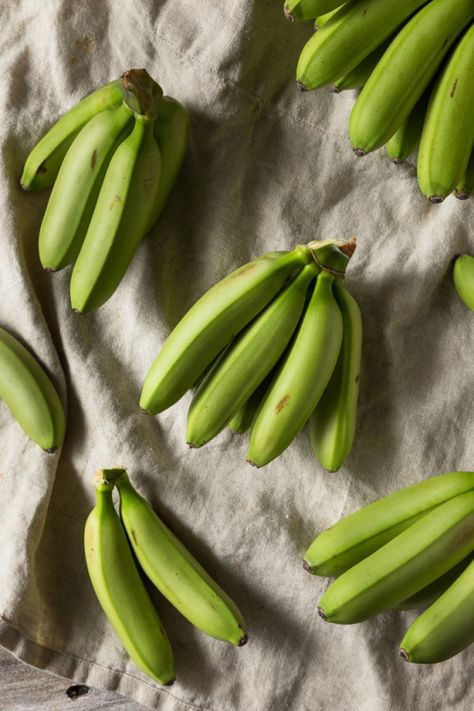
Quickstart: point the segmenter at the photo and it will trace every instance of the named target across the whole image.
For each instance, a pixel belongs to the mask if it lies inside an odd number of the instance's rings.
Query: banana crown
[[[124,101],[129,108],[137,115],[152,121],[156,119],[158,105],[163,97],[163,91],[160,85],[154,81],[145,69],[130,69],[122,75],[122,92]]]

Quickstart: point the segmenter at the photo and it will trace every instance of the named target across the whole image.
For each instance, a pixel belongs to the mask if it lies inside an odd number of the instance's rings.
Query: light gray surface
[[[109,688],[164,711],[183,711],[194,706],[209,711],[305,711],[466,710],[472,708],[472,649],[439,667],[418,668],[401,663],[396,649],[411,616],[393,612],[365,624],[345,628],[323,624],[314,611],[325,582],[306,575],[299,559],[316,532],[367,501],[435,472],[473,466],[473,318],[454,295],[448,269],[454,253],[473,250],[472,205],[451,200],[436,208],[421,200],[411,166],[395,167],[381,153],[356,161],[345,137],[353,95],[298,94],[293,83],[296,58],[311,27],[286,24],[277,0],[128,2],[18,0],[0,5],[1,34],[0,152],[0,323],[27,341],[50,372],[68,403],[68,432],[64,450],[51,458],[27,440],[4,407],[0,407],[0,519],[3,525],[0,552],[0,643],[26,661],[98,688]],[[204,290],[230,270],[264,252],[319,238],[348,238],[355,234],[360,242],[348,272],[348,286],[362,307],[365,331],[357,441],[347,463],[337,476],[324,473],[313,460],[305,431],[284,455],[259,473],[245,464],[246,440],[226,432],[202,450],[189,451],[183,441],[189,396],[158,418],[144,418],[136,406],[143,377],[170,328]],[[37,258],[37,235],[47,195],[21,193],[17,183],[25,156],[51,122],[85,93],[134,66],[145,66],[167,91],[189,106],[192,126],[190,148],[173,196],[152,238],[143,243],[117,294],[95,315],[80,317],[70,311],[68,297],[69,273],[43,274]],[[122,464],[128,468],[133,481],[240,606],[249,626],[250,644],[237,651],[196,632],[157,596],[157,603],[175,652],[179,680],[172,689],[159,689],[128,661],[96,602],[86,575],[82,549],[82,525],[93,503],[92,477],[96,468]]]

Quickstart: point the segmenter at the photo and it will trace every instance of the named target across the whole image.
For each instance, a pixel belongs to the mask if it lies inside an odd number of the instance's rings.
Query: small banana
[[[474,257],[464,254],[466,255],[461,255],[456,258],[453,269],[453,282],[458,295],[463,302],[472,310],[474,310]]]
[[[418,617],[408,630],[401,643],[400,654],[405,661],[429,664],[440,662],[452,657],[474,642],[474,562],[473,560],[446,591],[424,612]]]
[[[187,418],[187,443],[195,447],[199,447],[208,442],[220,432],[230,421],[235,413],[248,399],[272,369],[283,353],[297,326],[305,305],[308,287],[319,271],[317,264],[313,263],[304,267],[292,283],[279,293],[275,298],[239,336],[202,384],[192,402]]]
[[[342,341],[342,316],[332,291],[334,276],[326,271],[322,271],[318,276],[314,290],[292,344],[281,366],[268,390],[252,425],[247,460],[258,467],[264,466],[284,451],[306,423],[317,404],[328,383],[337,361]]]
[[[84,540],[87,568],[96,595],[104,611],[125,649],[137,667],[160,684],[171,685],[176,677],[172,652],[167,636],[136,567],[121,521],[115,510],[112,499],[113,485],[106,482],[104,473],[99,472],[96,487],[96,505],[89,515],[85,525]]]
[[[310,90],[337,82],[356,67],[379,46],[411,15],[428,0],[400,0],[396,3],[391,0],[359,0],[355,2],[349,2],[317,32],[308,40],[300,55],[296,72],[298,85],[305,90]]]
[[[474,191],[474,151],[471,155],[468,166],[463,177],[459,182],[455,190],[455,196],[461,200],[467,200]]]
[[[423,193],[432,203],[439,203],[454,190],[465,174],[474,145],[474,122],[472,118],[474,111],[474,24],[463,36],[446,65],[433,91],[422,132],[418,156],[418,182]],[[474,10],[472,10],[470,19],[474,18]]]
[[[346,3],[342,3],[332,10],[321,15],[315,18],[314,26],[315,30],[321,29],[343,6]]]
[[[385,146],[388,155],[391,161],[395,164],[400,164],[406,160],[415,150],[418,146],[423,128],[429,97],[429,93],[425,92],[412,111]]]
[[[318,535],[304,555],[304,565],[309,572],[323,576],[336,576],[347,570],[379,549],[423,517],[444,503],[466,492],[474,490],[474,472],[451,472],[434,477],[402,489],[380,499],[347,516],[325,531]]]
[[[441,596],[455,581],[471,562],[473,559],[472,554],[462,561],[443,575],[421,590],[410,597],[394,606],[394,609],[403,610],[408,610],[426,608]]]
[[[361,156],[386,144],[400,127],[413,109],[437,71],[443,59],[461,31],[474,17],[474,3],[470,0],[431,0],[400,30],[367,81],[352,110],[349,125],[350,139],[356,155]],[[382,5],[381,0],[373,0],[377,4]]]
[[[238,332],[252,320],[270,301],[282,287],[286,280],[299,268],[312,259],[307,246],[296,248],[291,252],[272,253],[256,259],[233,272],[216,284],[203,295],[183,317],[168,337],[147,375],[141,393],[140,406],[151,414],[157,414],[177,402],[195,383],[206,368]]]
[[[105,471],[106,478],[118,487],[120,495],[120,514],[128,536],[131,547],[141,567],[152,582],[169,601],[194,625],[209,635],[237,646],[243,646],[247,641],[243,619],[236,605],[207,573],[183,545],[157,516],[148,503],[133,487],[126,472],[122,470]]]
[[[326,389],[310,419],[310,438],[314,453],[321,465],[330,471],[337,471],[343,464],[351,449],[355,434],[361,360],[362,336],[362,320],[359,307],[340,280],[336,280],[333,287],[336,299],[342,314],[343,326],[343,336],[341,350],[336,367]]]
[[[287,19],[291,21],[302,21],[315,18],[320,15],[327,13],[335,9],[341,4],[341,0],[285,0],[284,9],[284,14]]]
[[[350,624],[362,621],[398,604],[428,585],[456,565],[474,550],[474,491],[469,491],[445,502],[419,520],[383,546],[342,574],[327,588],[320,601],[318,611],[325,621],[343,624]]]
[[[4,329],[0,328],[0,397],[5,403],[26,434],[43,449],[48,452],[54,452],[63,442],[65,430],[65,416],[63,406],[55,388],[49,377],[34,356],[20,342]]]
[[[339,93],[346,90],[360,89],[364,86],[375,67],[382,57],[390,42],[387,41],[383,43],[344,76],[336,81],[330,86],[330,90],[335,93]]]
[[[41,226],[39,238],[39,250],[40,260],[44,268],[53,271],[63,268],[75,260],[83,242],[94,209],[105,172],[119,140],[126,128],[132,124],[132,111],[123,103],[118,108],[101,111],[84,126],[72,143],[63,160],[51,193]]]
[[[104,86],[85,97],[56,122],[53,126],[39,141],[28,156],[26,160],[21,178],[21,187],[26,190],[41,190],[52,186],[55,180],[62,162],[71,144],[80,131],[90,119],[100,112],[109,109],[117,108],[122,103],[121,80],[116,80]]]
[[[262,382],[256,390],[252,394],[245,404],[243,404],[235,414],[229,423],[229,427],[235,434],[243,434],[249,430],[251,426],[257,411],[270,384],[274,376],[274,371],[271,371],[267,377]]]

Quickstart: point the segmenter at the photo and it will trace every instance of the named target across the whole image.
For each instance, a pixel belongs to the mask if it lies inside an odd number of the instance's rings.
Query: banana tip
[[[305,560],[303,560],[303,567],[306,572],[311,573],[312,573],[312,569],[308,562]]]
[[[364,149],[358,148],[354,148],[353,150],[354,154],[358,157],[363,157],[367,155],[367,153]]]
[[[327,621],[327,618],[323,610],[320,606],[318,606],[317,611],[318,611],[318,615],[325,621]]]
[[[308,89],[301,81],[297,81],[296,83],[298,88],[303,92],[307,92],[308,90]]]
[[[143,414],[151,416],[151,412],[150,412],[144,407],[140,405],[140,409]]]
[[[470,195],[470,193],[465,191],[455,191],[455,197],[460,200],[465,200],[469,199]]]
[[[340,92],[339,88],[335,85],[330,85],[329,88],[330,92],[334,93],[335,94],[339,94]]]
[[[403,661],[408,662],[409,660],[409,655],[406,651],[405,649],[401,648],[399,652],[400,656],[403,660]]]
[[[57,446],[53,446],[55,447],[45,448],[44,451],[49,454],[53,454],[57,451],[58,447]]]
[[[164,686],[171,687],[169,686],[173,686],[176,680],[176,678],[174,678],[164,684]]]
[[[248,641],[248,635],[244,633],[244,634],[239,641],[238,646],[241,647],[246,645]]]
[[[285,17],[288,21],[293,22],[295,21],[295,19],[288,7],[285,5],[283,9],[283,12]]]
[[[396,165],[401,165],[404,161],[402,158],[398,157],[394,157],[390,158],[391,162]]]
[[[259,465],[255,462],[249,459],[247,459],[247,463],[254,467],[259,468]]]
[[[433,204],[439,204],[443,202],[444,201],[444,197],[439,195],[432,195],[434,196],[429,196],[429,201]]]

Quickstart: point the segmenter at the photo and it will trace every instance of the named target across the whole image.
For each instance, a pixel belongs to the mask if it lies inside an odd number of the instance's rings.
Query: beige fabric
[[[0,552],[0,642],[26,662],[92,686],[114,689],[147,705],[167,711],[201,708],[210,711],[337,711],[401,709],[464,711],[474,705],[470,668],[472,649],[445,664],[426,669],[402,664],[396,649],[413,614],[390,612],[369,623],[344,628],[325,624],[316,616],[316,604],[326,582],[306,575],[299,559],[317,531],[370,500],[435,472],[474,466],[472,389],[473,383],[474,316],[458,301],[450,281],[450,259],[463,250],[473,251],[472,206],[450,199],[440,207],[429,206],[419,195],[412,165],[394,167],[382,153],[356,160],[349,147],[346,126],[354,95],[335,96],[324,90],[304,96],[293,82],[296,59],[312,27],[286,23],[278,0],[221,1],[8,0],[1,4],[1,122],[0,323],[24,339],[47,367],[68,404],[68,433],[63,451],[52,457],[27,440],[4,406],[0,406],[0,514],[2,525]],[[306,432],[275,462],[259,472],[245,464],[246,438],[225,433],[201,450],[189,451],[183,441],[189,396],[156,419],[144,417],[137,406],[144,375],[172,326],[202,292],[229,271],[259,254],[316,238],[356,236],[360,241],[346,280],[363,311],[365,330],[359,423],[354,451],[339,474],[324,473],[312,457]],[[40,270],[36,238],[48,194],[23,194],[18,186],[22,164],[31,147],[56,118],[84,94],[133,66],[144,67],[190,109],[192,126],[189,153],[170,202],[152,237],[144,242],[117,293],[97,314],[82,317],[71,312],[68,300],[69,270],[50,276]],[[86,574],[82,548],[83,521],[93,504],[92,476],[97,467],[124,465],[139,489],[240,606],[248,622],[250,644],[237,650],[203,636],[156,594],[156,601],[175,650],[178,680],[172,689],[159,689],[129,662],[98,605]]]

